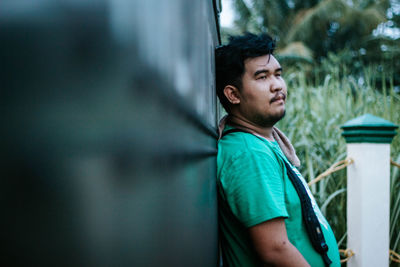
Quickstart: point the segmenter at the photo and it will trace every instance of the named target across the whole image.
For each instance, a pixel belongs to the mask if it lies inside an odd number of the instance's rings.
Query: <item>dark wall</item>
[[[9,266],[217,266],[217,218],[215,178],[216,174],[216,131],[217,107],[214,84],[214,47],[219,43],[215,17],[219,4],[212,1],[160,0],[114,0],[107,1],[69,0],[61,1],[1,0],[0,5],[0,44],[1,66],[0,107],[2,116],[0,146],[1,239],[4,247],[0,265]]]

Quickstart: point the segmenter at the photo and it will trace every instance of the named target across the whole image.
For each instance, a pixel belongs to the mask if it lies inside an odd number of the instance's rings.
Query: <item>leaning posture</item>
[[[225,266],[310,266],[315,267],[340,266],[340,261],[337,243],[331,228],[318,207],[305,181],[296,168],[300,163],[288,138],[274,126],[278,121],[284,117],[287,94],[287,88],[282,76],[282,68],[273,54],[275,43],[271,37],[265,34],[259,36],[248,33],[242,36],[231,37],[229,43],[216,49],[216,72],[217,94],[228,115],[220,121],[220,139],[218,143],[217,175],[222,255]]]

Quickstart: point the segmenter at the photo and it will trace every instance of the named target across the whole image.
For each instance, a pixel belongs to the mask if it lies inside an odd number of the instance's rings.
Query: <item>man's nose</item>
[[[272,82],[271,85],[270,90],[273,92],[279,91],[283,90],[284,84],[283,80],[277,77],[274,77]]]

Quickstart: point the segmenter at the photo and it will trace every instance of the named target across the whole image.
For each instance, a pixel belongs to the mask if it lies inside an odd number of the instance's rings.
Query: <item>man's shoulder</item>
[[[233,161],[243,159],[257,159],[278,161],[276,151],[274,151],[274,146],[273,142],[267,140],[249,133],[243,132],[234,132],[225,136],[219,140],[218,145],[218,156],[219,160],[228,161]]]

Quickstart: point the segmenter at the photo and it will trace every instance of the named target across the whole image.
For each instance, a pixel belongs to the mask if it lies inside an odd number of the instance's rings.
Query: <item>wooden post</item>
[[[349,121],[341,127],[344,131],[342,134],[346,140],[348,157],[353,159],[354,163],[347,168],[347,247],[353,250],[355,254],[348,262],[347,266],[352,267],[385,267],[389,266],[389,253],[390,185],[390,144],[396,133],[395,129],[399,127],[389,121],[367,114],[362,116]]]

